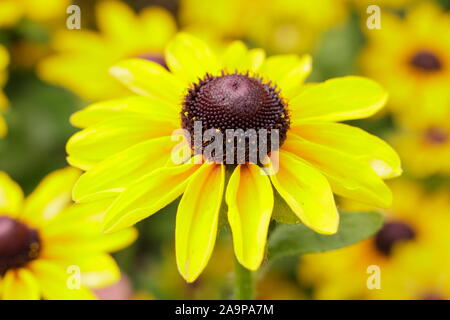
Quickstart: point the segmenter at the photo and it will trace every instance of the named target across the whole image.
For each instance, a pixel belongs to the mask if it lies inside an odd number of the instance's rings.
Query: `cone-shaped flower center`
[[[182,120],[182,127],[190,133],[191,145],[196,153],[202,152],[208,144],[204,139],[199,151],[194,147],[195,127],[195,121],[200,127],[203,135],[210,128],[223,135],[223,153],[221,157],[216,156],[215,161],[225,160],[227,152],[231,152],[229,146],[225,144],[233,140],[247,142],[244,155],[245,161],[249,161],[249,146],[257,142],[259,151],[261,146],[258,142],[258,138],[266,142],[267,154],[276,149],[284,142],[290,124],[288,111],[284,102],[275,86],[270,83],[265,83],[262,79],[239,73],[231,74],[222,73],[220,76],[207,75],[190,89],[184,99],[181,116]],[[240,155],[235,155],[235,158],[239,159]],[[278,141],[274,144],[275,136]],[[232,148],[233,153],[238,149]],[[235,135],[231,136],[232,131]]]
[[[389,255],[396,244],[403,241],[415,239],[415,233],[413,229],[408,225],[404,223],[400,222],[387,222],[383,227],[377,234],[375,237],[375,245],[378,251],[385,255]]]
[[[413,56],[410,61],[411,65],[416,68],[422,71],[427,72],[439,71],[442,67],[441,61],[439,59],[434,53],[429,51],[423,50],[424,51],[420,51]]]
[[[0,215],[0,276],[6,273],[7,270],[23,266],[28,262],[34,259],[38,256],[40,249],[40,240],[37,231],[28,227],[24,224],[12,218]]]

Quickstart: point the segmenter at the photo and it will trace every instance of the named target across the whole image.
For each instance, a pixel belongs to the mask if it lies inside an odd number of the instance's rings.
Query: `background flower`
[[[54,172],[45,178],[31,195],[24,199],[22,189],[6,174],[0,171],[0,296],[4,299],[38,299],[42,297],[46,299],[91,299],[96,297],[88,288],[99,288],[113,284],[120,279],[120,272],[115,262],[108,253],[124,248],[133,242],[138,234],[132,228],[113,235],[104,235],[99,232],[101,216],[107,204],[99,202],[85,206],[71,205],[71,189],[79,174],[77,170],[69,168]],[[70,277],[73,272],[73,282]]]
[[[116,62],[122,59],[135,57],[157,62],[165,66],[163,54],[164,47],[176,31],[176,24],[171,14],[162,8],[158,7],[148,7],[142,10],[139,14],[135,14],[131,8],[119,1],[104,1],[98,3],[95,10],[99,32],[91,30],[67,30],[62,28],[54,36],[52,40],[52,48],[57,52],[42,61],[38,69],[39,75],[46,81],[68,88],[87,100],[99,100],[127,95],[127,91],[109,76],[108,70]]]

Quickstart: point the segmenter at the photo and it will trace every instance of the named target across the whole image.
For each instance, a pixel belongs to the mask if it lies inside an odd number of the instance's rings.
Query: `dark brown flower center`
[[[413,55],[410,61],[410,64],[417,69],[424,72],[433,72],[438,71],[442,68],[442,64],[440,60],[433,52],[426,50],[422,50]]]
[[[441,145],[446,143],[449,139],[449,132],[445,129],[441,127],[435,126],[433,126],[428,128],[425,132],[425,141],[430,144],[433,145]]]
[[[15,219],[5,216],[0,216],[0,276],[5,274],[7,270],[21,267],[38,256],[41,247],[38,232]]]
[[[375,246],[379,252],[387,256],[391,253],[393,248],[397,243],[406,241],[411,240],[415,238],[415,233],[413,229],[407,224],[402,222],[387,222],[383,227],[377,234],[375,237]]]
[[[263,79],[239,73],[229,74],[223,73],[219,76],[213,76],[208,74],[202,79],[191,87],[184,99],[181,115],[182,127],[189,132],[192,147],[195,153],[201,153],[205,156],[204,150],[211,141],[202,141],[200,148],[195,148],[196,123],[200,126],[202,135],[208,131],[214,130],[219,134],[223,135],[223,152],[220,156],[214,155],[212,160],[225,162],[225,159],[233,158],[236,163],[248,162],[251,157],[252,146],[256,143],[256,148],[259,153],[263,142],[266,151],[264,156],[281,146],[285,139],[290,125],[289,114],[285,103],[275,85],[263,81]],[[242,141],[246,142],[245,154],[237,154],[239,150],[235,148],[230,149],[231,144],[236,145]],[[227,153],[233,152],[233,157],[227,157]]]

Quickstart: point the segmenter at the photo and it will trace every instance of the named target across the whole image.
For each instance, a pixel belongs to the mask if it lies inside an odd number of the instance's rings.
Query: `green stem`
[[[244,267],[238,262],[235,257],[234,269],[235,283],[235,300],[252,300],[255,298],[254,295],[255,288],[254,287],[254,273]]]

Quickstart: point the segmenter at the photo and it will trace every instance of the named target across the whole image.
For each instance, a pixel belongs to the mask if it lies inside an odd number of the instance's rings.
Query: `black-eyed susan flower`
[[[450,175],[450,124],[448,120],[450,116],[450,101],[447,108],[441,112],[437,112],[435,107],[431,114],[425,114],[417,112],[422,117],[414,117],[415,121],[410,121],[404,122],[397,131],[391,135],[390,140],[395,146],[402,158],[407,171],[417,177],[424,177],[436,174]]]
[[[83,205],[71,205],[71,190],[80,173],[75,169],[70,168],[57,171],[47,176],[30,196],[25,199],[21,189],[5,172],[0,172],[0,299],[90,299],[96,296],[89,290],[112,284],[120,278],[120,271],[112,258],[108,253],[123,248],[135,240],[136,234],[135,229],[128,229],[112,235],[105,235],[100,232],[100,220],[105,204],[100,202]]]
[[[67,0],[2,0],[0,3],[0,27],[10,27],[14,25],[24,18],[39,22],[47,22],[56,19],[60,19],[64,17],[66,12],[66,8],[70,5],[71,1]]]
[[[236,257],[247,269],[256,270],[263,260],[269,224],[278,193],[292,211],[292,215],[317,232],[331,234],[336,232],[339,218],[332,192],[378,206],[390,206],[391,192],[382,179],[399,175],[401,171],[397,154],[383,141],[359,129],[336,122],[344,120],[368,117],[383,107],[387,93],[376,82],[360,77],[343,77],[316,84],[302,84],[312,68],[310,56],[283,55],[266,58],[262,49],[248,50],[242,42],[233,42],[220,57],[213,54],[206,44],[189,34],[181,33],[167,47],[165,57],[169,70],[154,62],[138,59],[124,60],[111,69],[113,75],[140,96],[97,103],[73,115],[72,124],[84,129],[72,137],[67,144],[68,162],[87,171],[76,184],[73,195],[75,200],[80,203],[106,198],[115,198],[104,218],[103,229],[110,232],[128,227],[153,214],[182,195],[176,218],[176,254],[179,271],[188,282],[194,281],[207,264],[214,247],[222,203],[226,202]],[[172,136],[175,129],[178,136],[181,128],[184,144]],[[253,146],[261,157],[251,158]],[[215,143],[205,138],[207,133],[213,134]],[[188,161],[176,164],[184,155]],[[248,140],[241,150],[237,144]],[[213,144],[218,152],[208,152]],[[237,136],[228,136],[229,131]]]
[[[438,100],[440,105],[448,96],[448,88],[450,84],[450,15],[431,2],[427,2],[411,8],[403,18],[388,12],[382,12],[382,22],[381,29],[370,30],[364,27],[369,43],[362,53],[362,64],[367,75],[379,81],[390,93],[390,105],[394,111],[404,117],[414,117],[418,109],[434,109]]]
[[[247,39],[252,43],[278,53],[305,52],[310,50],[317,42],[323,32],[343,21],[347,18],[346,2],[341,0],[325,0],[318,2],[313,2],[306,0],[252,0],[243,2],[238,0],[218,0],[213,2],[205,0],[181,0],[180,5],[180,18],[183,29],[208,38],[225,40],[236,39]]]
[[[7,74],[6,69],[9,63],[9,55],[5,47],[4,47],[0,45],[0,138],[4,136],[7,132],[7,128],[6,123],[4,119],[1,114],[4,110],[5,111],[8,105],[8,101],[5,95],[2,90],[7,80]]]
[[[397,180],[391,184],[395,200],[391,208],[384,211],[386,218],[384,227],[372,238],[346,248],[319,254],[311,254],[303,256],[299,271],[302,282],[315,288],[314,298],[319,299],[427,299],[433,296],[448,299],[450,292],[449,253],[447,249],[450,237],[441,231],[450,225],[450,198],[447,190],[431,193],[424,190],[422,186],[412,180]],[[342,206],[351,210],[374,210],[345,200]],[[376,272],[380,276],[379,281],[381,287],[374,289],[368,280],[372,276],[377,276]]]
[[[123,59],[136,57],[153,61],[165,65],[163,54],[164,47],[176,31],[175,21],[169,12],[159,7],[148,7],[142,10],[138,16],[133,10],[124,3],[112,0],[99,2],[96,9],[97,24],[99,28],[98,32],[83,29],[79,30],[64,30],[56,33],[52,42],[56,53],[43,61],[38,67],[38,73],[44,80],[67,88],[84,98],[90,100],[99,100],[123,96],[130,94],[109,75],[108,70],[113,64]]]

